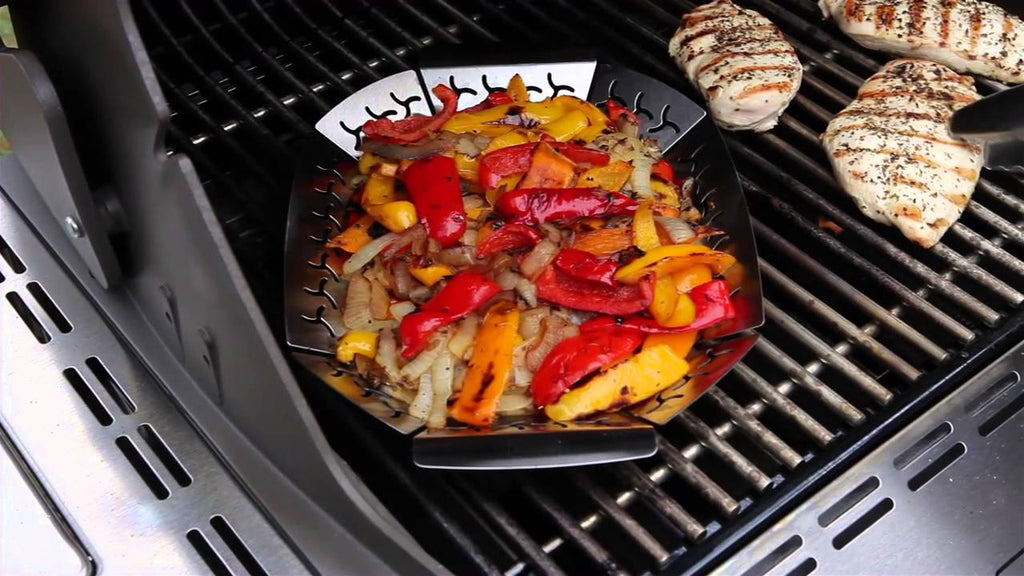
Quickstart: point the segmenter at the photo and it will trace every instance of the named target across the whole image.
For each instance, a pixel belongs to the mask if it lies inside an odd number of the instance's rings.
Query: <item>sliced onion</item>
[[[400,378],[400,369],[398,365],[398,356],[396,339],[392,330],[383,330],[380,335],[375,360],[379,366],[383,369],[388,379],[392,381],[398,381]]]
[[[477,241],[478,235],[477,230],[473,229],[467,229],[463,234],[461,241],[463,245],[470,247],[474,247],[477,245]]]
[[[541,321],[551,313],[550,307],[545,306],[534,308],[526,310],[521,313],[519,327],[519,332],[524,340],[529,340],[540,334],[541,328]]]
[[[530,306],[536,306],[538,302],[538,290],[537,285],[525,278],[520,278],[514,288],[515,292]]]
[[[561,243],[562,235],[562,231],[555,224],[548,222],[540,224],[541,230],[548,239],[557,244]]]
[[[566,319],[557,314],[553,314],[546,317],[542,322],[542,334],[538,343],[526,354],[526,365],[530,370],[535,371],[539,368],[544,359],[553,348],[566,337],[567,331],[571,324]]]
[[[355,274],[348,281],[343,317],[343,321],[350,330],[362,330],[373,321],[370,309],[371,287],[370,281],[360,274]]]
[[[534,346],[536,342],[535,338],[531,338],[525,340],[515,347],[513,351],[513,363],[512,386],[517,387],[529,386],[535,374],[527,367],[525,358],[528,351]]]
[[[408,381],[416,381],[428,370],[443,348],[445,338],[441,337],[435,336],[430,346],[418,355],[401,369],[400,374],[402,378]]]
[[[390,305],[389,310],[391,316],[400,321],[407,315],[415,311],[416,309],[416,305],[409,301],[400,301]]]
[[[452,384],[455,373],[454,367],[455,359],[448,350],[443,350],[431,366],[430,374],[433,391],[433,402],[427,420],[427,426],[431,428],[443,428],[447,422],[447,402],[452,392]]]
[[[457,358],[467,359],[473,345],[474,339],[478,329],[480,320],[478,316],[471,314],[467,318],[463,319],[448,343],[448,350]]]
[[[398,239],[398,235],[394,233],[388,233],[372,241],[361,248],[346,261],[342,269],[342,274],[347,275],[353,273],[372,261],[380,252],[393,242]]]
[[[505,252],[499,252],[490,258],[489,268],[491,273],[495,278],[507,270],[511,269],[516,263],[514,258]]]
[[[419,378],[417,391],[415,396],[408,406],[408,414],[416,418],[425,419],[430,413],[433,402],[433,395],[432,376],[429,370]]]
[[[467,210],[477,208],[484,208],[487,204],[485,198],[479,195],[473,194],[464,197],[463,200],[465,209]]]
[[[646,155],[640,154],[635,157],[633,161],[633,170],[630,176],[629,182],[631,188],[639,197],[647,199],[652,199],[656,196],[651,185],[651,177],[654,160]]]
[[[680,244],[689,242],[697,236],[692,226],[684,220],[676,217],[656,216],[655,221],[668,235],[672,240],[674,244]]]
[[[520,275],[510,270],[506,270],[495,277],[496,282],[502,290],[512,290],[522,278]]]
[[[627,114],[622,114],[619,118],[617,125],[618,130],[628,136],[635,138],[639,136],[639,123],[636,121]]]
[[[502,395],[499,399],[496,412],[501,414],[512,413],[523,413],[532,412],[532,397],[527,393],[521,393],[511,392]]]
[[[438,251],[437,259],[442,263],[451,266],[462,267],[471,266],[476,264],[475,249],[465,246],[457,246]]]
[[[468,365],[466,361],[457,359],[455,365],[452,387],[453,394],[460,392],[468,370]]]
[[[413,160],[442,153],[452,149],[460,139],[459,135],[448,132],[443,132],[436,137],[425,141],[421,141],[414,145],[406,145],[372,139],[364,139],[361,146],[362,152],[369,152],[386,158],[400,160]]]
[[[370,305],[370,313],[374,320],[384,320],[387,318],[390,305],[390,298],[387,291],[381,283],[376,281],[370,281],[371,288]]]
[[[430,299],[431,295],[431,289],[422,285],[415,285],[409,292],[409,297],[414,303],[421,304]]]
[[[397,260],[392,269],[392,275],[394,279],[394,291],[396,296],[400,298],[404,298],[408,296],[410,290],[413,286],[413,279],[409,271],[408,264],[403,260]]]
[[[425,229],[421,224],[417,224],[400,233],[395,242],[389,245],[386,249],[381,252],[382,257],[386,259],[392,258],[400,251],[408,246],[411,247],[411,251],[415,252],[415,247],[417,243],[425,245],[427,237]]]
[[[554,258],[558,251],[558,246],[549,240],[545,239],[536,245],[527,255],[520,264],[520,270],[523,275],[531,279],[535,279],[540,273]]]

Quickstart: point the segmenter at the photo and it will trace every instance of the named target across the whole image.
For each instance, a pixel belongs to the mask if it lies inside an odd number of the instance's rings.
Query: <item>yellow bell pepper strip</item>
[[[545,413],[554,421],[570,421],[597,412],[615,409],[631,405],[648,398],[676,383],[688,373],[689,366],[685,359],[678,356],[668,345],[663,344],[646,348],[627,360],[596,376],[587,383],[562,395],[558,401],[545,407]]]
[[[414,204],[408,201],[402,200],[366,207],[367,213],[376,221],[392,232],[402,232],[416,224],[418,220],[417,213]]]
[[[577,110],[583,113],[587,117],[589,125],[584,130],[577,134],[575,139],[584,141],[589,143],[604,132],[612,127],[610,122],[606,115],[598,108],[590,102],[571,96],[565,95],[556,97],[551,101],[562,106],[568,110]]]
[[[730,267],[735,261],[734,257],[726,253],[713,250],[705,246],[697,244],[680,244],[676,245],[660,246],[649,251],[643,256],[620,268],[616,275],[616,279],[627,284],[636,283],[643,276],[652,273],[661,276],[670,274],[697,264],[709,264],[716,274],[720,274]]]
[[[409,269],[410,274],[418,281],[426,286],[431,287],[444,278],[453,275],[454,271],[448,266],[441,264],[435,264],[422,267],[410,266]]]
[[[666,275],[657,277],[654,284],[654,291],[649,310],[653,318],[660,323],[665,324],[673,317],[680,296],[676,289],[675,284],[671,276]]]
[[[481,111],[456,113],[444,126],[443,130],[455,133],[473,133],[493,136],[502,133],[516,116],[522,116],[542,124],[550,122],[565,114],[565,109],[561,106],[548,102],[529,102],[521,104],[508,104],[495,106]]]
[[[654,220],[654,213],[650,202],[642,202],[634,214],[633,225],[633,240],[635,245],[645,252],[649,252],[661,246],[655,221]]]
[[[481,327],[476,336],[474,348],[460,394],[450,409],[451,416],[460,422],[483,427],[493,422],[500,397],[504,391],[512,368],[514,348],[519,337],[518,332],[520,313],[514,302],[500,301],[491,306],[485,316]]]
[[[691,331],[687,332],[659,334],[651,334],[646,337],[643,344],[643,348],[646,349],[661,345],[666,345],[670,347],[675,354],[681,358],[686,358],[692,349],[697,339],[698,331]]]
[[[525,103],[529,102],[529,96],[525,83],[519,74],[515,74],[510,80],[506,89],[506,92],[513,102],[518,103]]]
[[[575,163],[553,149],[547,143],[543,142],[534,149],[530,166],[524,178],[518,185],[522,188],[568,188],[575,177]]]
[[[478,177],[479,163],[479,157],[475,158],[461,153],[455,153],[454,158],[460,178],[471,181],[476,181]]]
[[[559,118],[542,126],[541,129],[557,141],[568,141],[579,134],[588,127],[588,121],[585,114],[578,110],[571,110]]]
[[[375,170],[369,176],[363,189],[361,203],[365,207],[385,204],[394,201],[398,199],[395,189],[395,177],[383,175],[381,172]]]
[[[348,363],[354,360],[356,354],[372,359],[376,356],[379,333],[359,330],[355,330],[349,332],[340,340],[336,350],[336,357],[339,361]]]
[[[705,264],[697,264],[695,265],[672,273],[672,277],[679,292],[683,294],[690,292],[693,288],[712,280],[713,274],[711,267]]]
[[[489,142],[487,147],[481,152],[485,155],[500,149],[527,143],[530,141],[528,136],[520,129],[511,128],[505,133],[495,137]]]
[[[638,316],[615,317],[607,316],[599,316],[580,325],[580,333],[592,330],[601,330],[613,325],[648,333],[673,333],[700,330],[733,318],[737,315],[731,299],[729,285],[724,280],[714,280],[696,288],[689,294],[695,309],[695,316],[692,322],[684,326],[672,327],[665,326],[652,319]]]
[[[492,206],[496,204],[501,195],[508,191],[518,189],[518,184],[522,177],[522,174],[513,174],[501,178],[494,187],[487,188],[485,191],[485,198]]]
[[[359,159],[358,164],[358,169],[360,173],[365,175],[371,173],[375,167],[387,165],[390,167],[383,169],[386,171],[391,171],[397,169],[397,164],[384,157],[378,156],[370,152],[364,152]],[[392,176],[395,174],[388,174]]]
[[[594,186],[610,191],[619,191],[628,180],[633,169],[631,164],[621,160],[610,162],[607,166],[595,166],[583,172],[579,177],[578,185],[587,187]]]
[[[329,248],[338,248],[350,253],[354,253],[373,240],[369,233],[370,228],[376,222],[371,215],[365,215],[347,228],[340,234],[331,239],[326,246]]]
[[[674,184],[663,182],[659,180],[652,179],[651,186],[657,201],[668,206],[677,207],[680,203],[680,199],[678,190]]]
[[[676,300],[675,308],[670,316],[662,319],[655,318],[661,325],[672,328],[687,327],[692,325],[696,318],[696,307],[691,297],[686,294],[679,294]],[[672,277],[667,277],[670,281]]]
[[[574,238],[572,248],[582,250],[598,256],[611,256],[632,246],[632,230],[628,228],[603,228],[594,230],[577,233]]]

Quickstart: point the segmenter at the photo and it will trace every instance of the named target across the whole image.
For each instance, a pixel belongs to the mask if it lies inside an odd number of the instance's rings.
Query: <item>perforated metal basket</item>
[[[676,90],[659,81],[616,65],[582,59],[556,62],[434,66],[397,73],[356,92],[322,118],[316,128],[352,158],[358,156],[359,128],[367,119],[433,113],[440,105],[427,88],[443,82],[459,92],[459,108],[478,103],[487,93],[502,89],[514,74],[521,74],[534,98],[571,94],[601,105],[610,98],[633,109],[643,119],[642,134],[656,140],[678,173],[692,175],[696,179],[695,199],[707,223],[726,232],[709,240],[712,247],[732,253],[738,260],[726,277],[732,286],[737,318],[704,334],[690,375],[678,384],[625,411],[567,424],[549,422],[543,415],[502,417],[489,429],[475,429],[451,420],[445,429],[426,430],[423,421],[406,414],[404,403],[388,396],[333,360],[337,337],[342,333],[343,280],[330,264],[324,244],[341,230],[346,203],[332,189],[343,177],[334,167],[345,155],[300,167],[293,187],[288,224],[286,255],[286,338],[300,364],[358,406],[403,434],[413,434],[413,460],[423,467],[492,469],[551,467],[611,462],[650,456],[658,449],[652,425],[667,422],[723,377],[751,347],[758,336],[750,331],[763,323],[762,298],[755,243],[743,194],[724,141],[703,109]]]

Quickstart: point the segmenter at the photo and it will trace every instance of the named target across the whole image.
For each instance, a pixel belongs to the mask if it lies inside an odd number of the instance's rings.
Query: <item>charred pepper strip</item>
[[[488,94],[484,101],[471,107],[462,110],[463,113],[472,113],[482,111],[491,108],[495,106],[513,103],[513,99],[505,92],[493,92]]]
[[[533,158],[533,154],[539,143],[535,142],[531,142],[523,144],[502,148],[486,154],[480,159],[479,182],[484,188],[492,188],[498,185],[501,178],[505,176],[527,172],[530,168]],[[550,147],[575,163],[587,163],[600,166],[608,164],[610,157],[608,153],[564,142],[546,142]]]
[[[605,103],[608,110],[608,116],[612,122],[617,123],[622,116],[626,116],[635,123],[639,124],[639,119],[635,112],[628,108],[609,98]]]
[[[675,182],[675,176],[674,169],[668,161],[662,159],[652,165],[652,176],[656,176],[665,182],[670,184]]]
[[[443,108],[439,113],[433,116],[414,114],[407,118],[395,121],[385,118],[367,121],[362,127],[363,134],[370,138],[400,143],[410,143],[418,141],[440,131],[442,126],[456,113],[458,101],[458,95],[451,87],[439,83],[432,91],[442,102]]]
[[[596,330],[603,330],[610,326],[616,326],[652,334],[685,332],[703,329],[735,317],[735,310],[731,301],[729,287],[724,280],[713,280],[693,289],[689,295],[696,309],[695,318],[692,323],[682,326],[672,327],[664,326],[652,319],[636,316],[617,318],[607,316],[599,317],[583,323],[580,327],[581,333]]]
[[[615,192],[606,194],[595,188],[522,188],[504,193],[498,200],[496,206],[497,211],[504,216],[531,223],[540,223],[550,221],[567,221],[585,217],[594,217],[629,214],[636,210],[638,203],[624,194]]]
[[[585,251],[571,248],[567,248],[560,251],[553,261],[554,265],[565,274],[581,280],[587,280],[610,286],[614,286],[618,283],[613,279],[618,266],[615,260],[608,258],[601,258]]]
[[[541,241],[543,237],[536,229],[524,223],[512,222],[497,228],[483,239],[477,247],[477,258],[484,258],[493,254],[512,250],[532,247]]]
[[[563,340],[550,351],[537,371],[531,384],[531,390],[535,406],[541,407],[555,402],[567,390],[585,377],[599,370],[604,366],[616,363],[630,356],[643,341],[645,337],[642,333],[613,326],[605,330],[590,332]]]
[[[488,311],[476,338],[473,352],[462,388],[456,401],[450,410],[452,417],[462,422],[481,427],[490,425],[494,420],[498,402],[506,386],[513,362],[513,351],[518,338],[520,313],[515,303],[507,301],[496,302]]]
[[[557,304],[571,308],[614,315],[639,313],[650,305],[652,298],[652,286],[649,278],[641,281],[635,285],[625,285],[609,286],[585,280],[580,280],[559,272],[553,267],[548,266],[536,280],[539,298]]]
[[[403,181],[413,201],[417,213],[429,236],[435,239],[444,247],[451,246],[461,238],[466,229],[467,221],[457,166],[453,158],[445,156],[431,156],[414,161],[404,172]]]
[[[430,336],[438,330],[467,316],[480,307],[500,291],[500,286],[483,274],[471,271],[463,271],[451,278],[443,288],[417,311],[404,317],[400,323],[399,334],[403,346],[402,357],[413,358],[427,346]]]

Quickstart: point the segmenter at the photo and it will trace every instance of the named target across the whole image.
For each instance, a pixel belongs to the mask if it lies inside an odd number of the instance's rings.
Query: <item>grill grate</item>
[[[378,494],[430,551],[458,572],[504,573],[645,572],[693,565],[723,539],[789,493],[793,486],[879,426],[894,405],[908,403],[984,349],[1024,296],[1024,183],[1016,176],[986,172],[965,215],[931,252],[910,245],[898,232],[866,221],[836,186],[817,136],[886,57],[863,51],[824,22],[811,0],[744,0],[778,24],[789,36],[805,66],[804,85],[777,128],[768,134],[734,134],[727,137],[748,195],[762,258],[768,320],[761,339],[747,358],[714,390],[660,431],[660,455],[641,462],[566,471],[494,474],[426,471],[410,468],[406,442],[353,412],[323,386],[311,385],[307,391],[338,451],[358,469],[371,488],[386,482],[402,487]],[[691,2],[680,0],[638,0],[627,7],[609,0],[593,0],[585,11],[567,0],[509,0],[503,3],[444,0],[332,3],[328,1],[264,0],[169,1],[139,0],[132,3],[159,79],[173,109],[167,148],[187,154],[197,165],[255,288],[272,296],[281,276],[272,263],[281,261],[284,181],[290,145],[309,134],[318,116],[355,89],[408,66],[416,52],[436,42],[500,40],[516,44],[562,40],[603,46],[613,57],[689,91],[665,53],[667,40]],[[277,298],[266,298],[268,315],[278,319]],[[999,84],[979,79],[982,94],[998,89]]]

